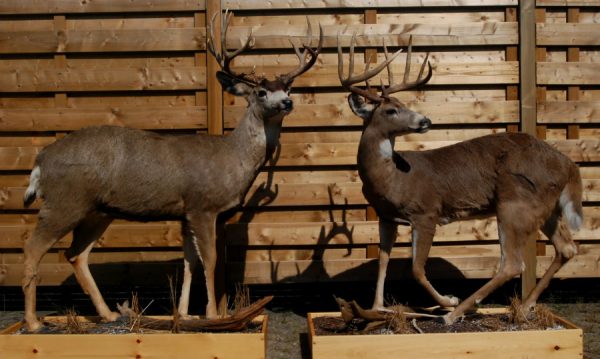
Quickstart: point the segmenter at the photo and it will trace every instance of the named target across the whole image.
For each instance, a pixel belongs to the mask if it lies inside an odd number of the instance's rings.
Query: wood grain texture
[[[207,129],[207,111],[206,106],[170,107],[146,107],[114,106],[112,107],[80,108],[6,108],[0,109],[0,123],[3,131],[71,131],[94,125],[109,125],[122,126],[141,129]]]
[[[600,63],[565,62],[561,63],[543,62],[537,62],[537,78],[538,84],[553,85],[596,85],[600,84]]]
[[[20,54],[29,53],[69,53],[92,52],[124,52],[179,51],[201,51],[206,49],[206,33],[204,28],[190,28],[188,29],[138,29],[116,30],[92,30],[80,31],[76,30],[46,31],[33,31],[3,32],[0,36],[0,52]]]
[[[337,37],[339,32],[341,46],[349,46],[352,35],[356,33],[356,40],[357,46],[382,46],[385,39],[387,46],[406,46],[412,34],[414,46],[463,46],[486,45],[513,45],[518,43],[517,23],[511,22],[472,22],[474,23],[444,24],[367,24],[345,25],[323,25],[324,38],[323,42],[325,47],[333,48],[337,46]],[[289,48],[289,38],[303,40],[306,35],[306,26],[287,26],[283,28],[279,25],[264,25],[262,26],[232,26],[228,32],[227,46],[234,48],[252,32],[255,39],[255,48],[282,49]],[[318,31],[316,27],[314,31]]]
[[[0,91],[9,92],[51,92],[104,91],[125,91],[144,90],[148,91],[167,90],[200,90],[206,88],[206,67],[152,68],[144,67],[136,69],[74,69],[70,68],[62,69],[28,69],[0,70]]]
[[[600,23],[563,23],[561,24],[551,23],[536,24],[536,31],[537,45],[546,46],[596,46],[600,45],[600,39],[597,35],[600,31]]]
[[[327,8],[346,8],[350,7],[365,8],[377,7],[381,8],[390,7],[418,7],[443,6],[447,7],[464,6],[517,6],[517,0],[502,0],[498,1],[482,0],[401,0],[397,1],[391,0],[319,0],[313,1],[291,0],[273,0],[266,4],[260,0],[223,0],[223,7],[231,9],[268,9],[304,9]]]
[[[201,11],[205,9],[205,0],[131,0],[127,1],[117,0],[87,1],[55,0],[30,0],[26,1],[18,0],[3,0],[0,4],[0,14],[6,15],[13,14],[58,14],[81,13],[111,13],[134,12],[152,12],[175,11]]]

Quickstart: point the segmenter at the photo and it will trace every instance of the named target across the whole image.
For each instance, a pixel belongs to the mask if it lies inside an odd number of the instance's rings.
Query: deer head
[[[254,74],[235,73],[230,67],[231,61],[242,52],[251,48],[255,42],[251,32],[243,46],[234,51],[227,51],[226,44],[226,35],[232,14],[227,11],[220,16],[223,27],[220,40],[221,52],[215,47],[214,24],[217,13],[213,17],[209,27],[208,50],[214,55],[222,70],[217,73],[217,78],[225,90],[234,95],[246,97],[249,105],[264,112],[260,116],[266,119],[278,114],[286,115],[293,109],[293,102],[288,95],[294,79],[310,69],[315,63],[323,45],[323,31],[320,25],[320,37],[316,50],[310,47],[312,40],[312,31],[310,22],[307,17],[308,28],[307,33],[307,44],[302,45],[302,51],[297,45],[290,41],[299,60],[299,67],[286,74],[278,75],[273,81]]]
[[[413,81],[408,80],[410,73],[412,46],[412,36],[410,37],[403,81],[399,84],[395,84],[390,64],[399,54],[402,50],[400,49],[390,56],[384,43],[385,61],[374,68],[370,70],[370,57],[367,61],[364,73],[357,75],[353,75],[354,69],[354,47],[356,40],[356,35],[352,36],[350,47],[350,55],[348,76],[344,78],[343,69],[343,56],[338,33],[338,73],[342,86],[351,92],[348,98],[349,105],[354,113],[363,119],[366,126],[373,126],[384,133],[387,138],[412,132],[424,133],[430,129],[431,122],[428,118],[407,108],[403,103],[390,95],[399,91],[415,88],[428,82],[432,75],[431,65],[428,61],[428,53],[421,67],[417,79]],[[381,72],[386,67],[388,74],[388,86],[381,83],[380,94],[370,88],[368,81]],[[353,85],[365,81],[367,89],[360,88]],[[425,64],[429,65],[427,75],[424,75]]]

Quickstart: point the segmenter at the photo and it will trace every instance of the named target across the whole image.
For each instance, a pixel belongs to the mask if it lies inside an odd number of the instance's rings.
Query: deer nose
[[[432,124],[431,120],[428,118],[425,117],[419,121],[419,128],[417,131],[417,132],[422,133],[427,132],[431,126]]]
[[[286,100],[282,100],[282,104],[283,104],[285,109],[287,110],[291,110],[293,107],[293,101],[290,99],[284,99]]]

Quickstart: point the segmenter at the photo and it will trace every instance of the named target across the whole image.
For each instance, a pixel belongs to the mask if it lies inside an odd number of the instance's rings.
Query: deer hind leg
[[[42,326],[36,315],[36,290],[38,278],[38,270],[39,264],[42,258],[55,243],[73,229],[81,219],[75,212],[51,212],[43,203],[38,216],[38,222],[32,236],[27,239],[24,244],[24,276],[22,284],[22,288],[24,293],[25,309],[24,317],[28,331],[36,331]]]
[[[491,293],[511,279],[523,272],[524,264],[522,254],[524,241],[533,238],[534,231],[531,231],[523,233],[516,230],[511,226],[503,223],[500,217],[498,219],[498,230],[500,239],[501,251],[501,256],[499,269],[492,279],[456,307],[454,311],[445,315],[444,318],[446,324],[452,324],[466,312],[479,303]],[[519,237],[523,234],[526,237]]]
[[[384,309],[384,288],[386,275],[390,254],[396,238],[397,232],[397,224],[380,218],[379,224],[380,244],[380,248],[378,266],[378,273],[375,298],[372,309],[379,310]]]
[[[546,222],[541,229],[544,234],[550,239],[554,246],[556,254],[551,264],[543,276],[524,302],[522,307],[523,311],[527,313],[533,310],[538,299],[544,289],[546,289],[555,273],[576,254],[578,249],[576,244],[572,239],[571,234],[566,223],[559,214],[553,214]]]
[[[206,317],[209,319],[214,319],[218,317],[214,282],[214,276],[217,258],[216,243],[216,215],[204,212],[202,213],[195,213],[187,216],[193,236],[193,243],[197,254],[203,264],[206,283],[207,294]]]
[[[83,291],[89,295],[99,315],[106,321],[115,321],[120,315],[116,312],[111,311],[105,302],[97,286],[89,269],[88,257],[94,245],[112,221],[113,219],[100,213],[93,212],[87,216],[83,221],[76,226],[73,232],[73,241],[69,249],[66,251],[65,256],[72,265],[74,270],[75,276]]]
[[[450,295],[441,295],[433,286],[426,277],[425,267],[433,240],[435,232],[435,221],[427,221],[428,223],[424,225],[419,223],[418,221],[413,222],[412,235],[412,246],[413,252],[412,257],[412,268],[413,276],[421,286],[423,286],[436,302],[445,307],[453,307],[458,305],[459,299]]]
[[[183,223],[182,234],[183,234],[184,270],[184,275],[180,299],[178,307],[178,314],[184,318],[189,318],[188,314],[190,293],[193,272],[198,262],[199,256],[196,250],[195,239],[187,223]]]

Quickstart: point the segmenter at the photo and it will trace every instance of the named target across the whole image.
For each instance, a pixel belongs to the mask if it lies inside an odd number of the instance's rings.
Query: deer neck
[[[370,188],[379,195],[384,195],[393,179],[391,178],[398,176],[398,168],[394,160],[398,155],[394,155],[394,142],[395,136],[390,136],[377,130],[376,128],[371,128],[367,127],[361,136],[358,153],[358,166],[359,174],[365,186]]]
[[[258,171],[263,164],[269,159],[279,142],[279,138],[283,114],[265,119],[264,115],[255,111],[254,112],[250,106],[237,127],[228,138],[232,146],[235,150],[244,166],[252,167],[253,171]]]

